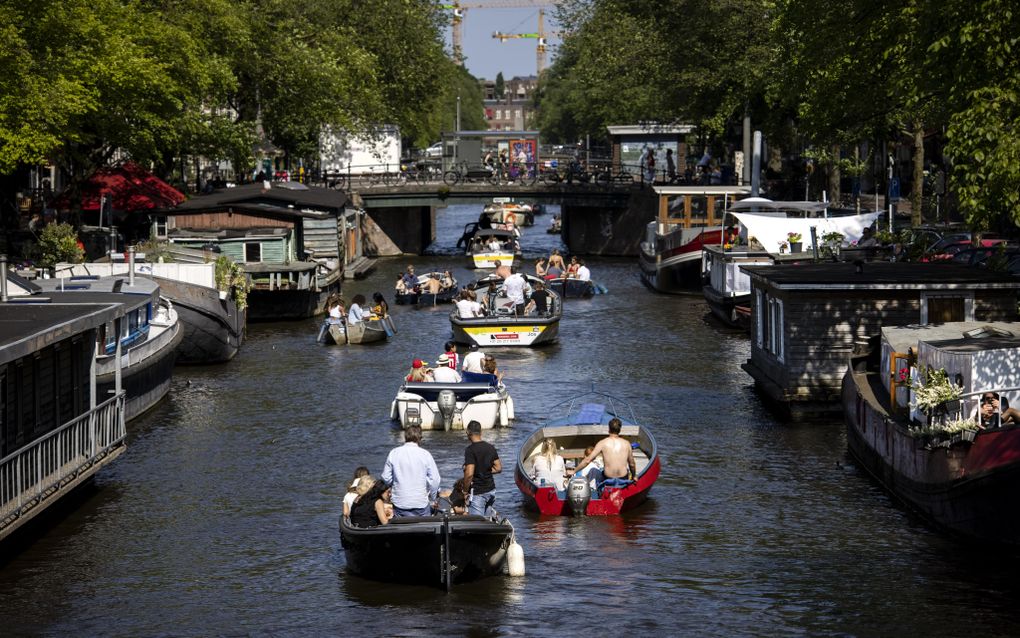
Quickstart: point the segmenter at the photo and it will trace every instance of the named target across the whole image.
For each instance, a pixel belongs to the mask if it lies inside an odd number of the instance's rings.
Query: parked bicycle
[[[466,162],[462,162],[443,173],[443,179],[444,183],[451,186],[460,183],[487,183],[495,185],[500,185],[500,177],[498,171],[483,166],[469,167]]]

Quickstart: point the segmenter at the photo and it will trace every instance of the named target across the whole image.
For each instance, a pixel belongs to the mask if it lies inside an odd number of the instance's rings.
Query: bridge
[[[479,203],[479,213],[482,205],[496,197],[510,197],[546,204],[556,204],[561,207],[562,235],[569,252],[575,254],[630,256],[636,255],[646,224],[655,218],[658,199],[650,187],[638,183],[607,185],[580,183],[569,184],[497,185],[486,183],[463,183],[451,186],[438,182],[425,184],[409,183],[402,185],[355,186],[351,192],[354,201],[364,208],[369,218],[366,240],[368,251],[377,255],[420,254],[435,240],[435,217],[437,209],[450,204]]]

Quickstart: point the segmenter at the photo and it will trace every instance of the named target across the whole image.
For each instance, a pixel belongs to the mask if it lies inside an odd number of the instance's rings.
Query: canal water
[[[371,582],[346,574],[336,525],[344,486],[361,463],[376,473],[403,435],[388,419],[391,401],[413,357],[436,359],[450,333],[447,309],[392,308],[400,333],[380,346],[322,346],[315,343],[317,321],[253,325],[238,358],[222,367],[178,368],[169,398],[130,426],[128,452],[100,473],[88,498],[40,534],[36,541],[0,562],[0,604],[4,635],[210,636],[215,635],[426,635],[517,636],[590,634],[880,636],[1016,636],[1020,614],[1017,560],[943,539],[900,508],[848,461],[842,422],[784,425],[766,412],[739,366],[750,354],[747,338],[711,323],[702,298],[658,296],[641,287],[634,259],[591,259],[591,271],[609,294],[567,302],[558,343],[539,350],[494,350],[516,404],[517,423],[484,435],[498,447],[506,469],[497,478],[497,507],[513,522],[526,555],[525,578],[497,577],[443,591]],[[623,517],[578,519],[541,517],[524,509],[512,477],[517,445],[545,419],[560,414],[556,405],[593,387],[627,400],[657,438],[664,469],[648,503]],[[477,216],[478,206],[454,206],[439,213],[438,241],[426,257],[382,260],[368,280],[349,283],[344,294],[390,292],[396,275],[405,266],[451,269],[462,285],[473,276],[453,247],[463,225]],[[435,457],[448,487],[459,473],[466,441],[462,433],[426,432],[424,445]],[[530,259],[558,245],[558,237],[544,233],[552,215],[544,215],[522,238]]]

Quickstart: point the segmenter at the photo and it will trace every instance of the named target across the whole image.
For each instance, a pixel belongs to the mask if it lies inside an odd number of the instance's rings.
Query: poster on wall
[[[515,170],[511,171],[511,177],[523,165],[529,175],[535,175],[538,158],[537,140],[533,139],[510,140],[510,160],[513,165]]]

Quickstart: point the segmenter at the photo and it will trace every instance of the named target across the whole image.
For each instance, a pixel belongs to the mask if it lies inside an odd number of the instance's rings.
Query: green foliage
[[[247,306],[247,295],[253,286],[250,278],[243,268],[227,256],[219,256],[215,262],[215,278],[218,289],[229,293],[232,289],[239,310],[244,310]]]
[[[40,262],[45,267],[51,267],[58,263],[81,263],[84,259],[84,251],[78,244],[78,238],[74,229],[70,224],[62,223],[55,223],[44,226],[39,236]]]

